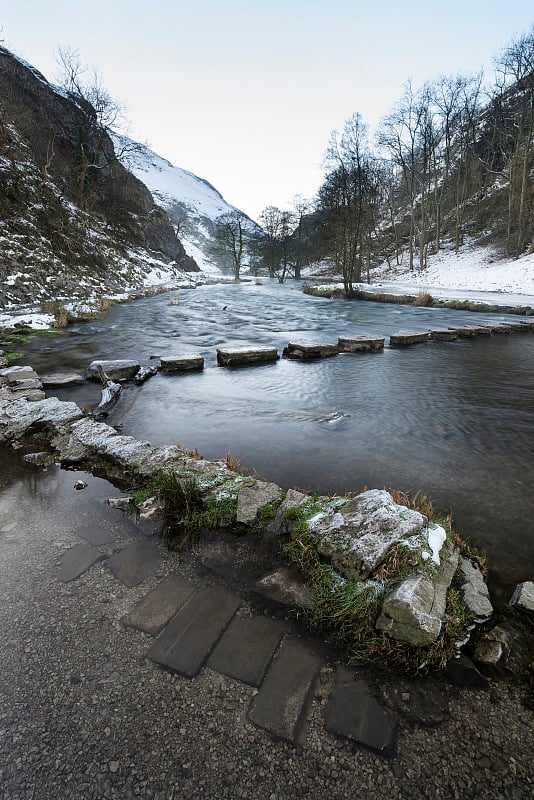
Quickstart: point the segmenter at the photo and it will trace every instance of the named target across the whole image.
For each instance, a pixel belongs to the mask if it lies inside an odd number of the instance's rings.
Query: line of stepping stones
[[[515,331],[525,332],[534,329],[534,319],[515,322],[505,322],[494,324],[460,326],[445,328],[435,328],[425,331],[402,330],[390,335],[389,340],[390,347],[403,347],[432,340],[441,341],[450,341],[460,338],[472,338],[494,334],[509,334]],[[377,337],[364,335],[340,336],[336,344],[306,341],[292,341],[283,349],[283,356],[292,359],[308,360],[333,356],[341,353],[378,352],[384,349],[385,337]],[[243,346],[217,348],[217,364],[222,367],[229,367],[277,361],[279,357],[277,348],[268,346],[254,347]],[[204,358],[197,354],[184,354],[173,356],[161,357],[161,370],[169,372],[179,372],[191,370],[202,370],[204,366]]]
[[[157,584],[122,620],[123,624],[153,636],[155,640],[146,653],[147,658],[159,666],[190,679],[195,677],[204,666],[257,689],[248,709],[248,720],[278,738],[297,744],[304,744],[307,718],[317,677],[325,662],[323,657],[314,652],[307,642],[290,634],[283,622],[266,616],[240,616],[241,597],[221,584],[198,589],[182,574],[172,573]],[[394,752],[398,715],[376,702],[365,683],[345,668],[339,667],[336,683],[325,710],[325,726],[327,730],[385,755],[390,755]],[[57,577],[64,582],[75,580],[98,562],[104,562],[114,575],[129,588],[135,587],[158,569],[161,559],[160,547],[151,540],[141,540],[108,557],[95,548],[113,540],[105,530],[91,529],[80,534],[91,543],[77,544],[65,552],[59,562]]]

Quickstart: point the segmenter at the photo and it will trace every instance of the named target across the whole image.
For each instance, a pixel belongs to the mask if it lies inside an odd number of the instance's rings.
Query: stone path
[[[243,608],[243,600],[237,593],[220,584],[198,588],[182,574],[171,573],[154,586],[121,620],[123,624],[155,637],[145,656],[157,666],[188,679],[194,678],[206,666],[213,671],[258,689],[249,706],[248,718],[253,724],[280,739],[300,746],[305,742],[307,717],[318,675],[324,663],[324,657],[316,652],[311,642],[297,636],[281,621],[265,615],[251,614]],[[345,668],[327,706],[325,721],[327,730],[386,755],[394,752],[397,715],[372,698],[365,683]],[[77,535],[87,540],[67,550],[59,560],[57,578],[63,582],[74,581],[99,562],[103,562],[118,580],[130,588],[137,586],[161,568],[165,553],[158,540],[143,538],[108,557],[95,548],[110,543],[101,530],[93,530],[89,526],[78,529]]]

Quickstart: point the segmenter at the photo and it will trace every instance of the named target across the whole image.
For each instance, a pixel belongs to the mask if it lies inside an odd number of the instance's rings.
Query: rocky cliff
[[[166,212],[155,204],[149,190],[120,163],[107,130],[100,122],[93,106],[54,87],[37,71],[0,46],[0,287],[0,307],[28,301],[103,294],[143,286],[157,266],[165,277],[177,277],[185,271],[199,270],[195,261],[187,255]]]

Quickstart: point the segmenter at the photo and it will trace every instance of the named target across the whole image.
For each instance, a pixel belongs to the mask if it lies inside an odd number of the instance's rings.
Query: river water
[[[515,581],[534,578],[534,332],[529,332],[450,342],[430,342],[405,349],[387,348],[380,354],[349,354],[306,363],[281,359],[275,364],[231,370],[216,367],[216,346],[262,344],[283,348],[291,338],[335,342],[339,335],[366,333],[386,336],[398,330],[509,320],[506,315],[488,315],[385,304],[309,298],[293,283],[281,286],[267,281],[262,285],[248,284],[206,287],[143,299],[112,308],[102,319],[73,326],[53,340],[36,337],[26,348],[28,360],[39,372],[68,367],[83,370],[93,358],[137,358],[146,365],[159,356],[198,351],[205,357],[205,372],[175,376],[159,374],[143,386],[126,388],[111,421],[121,423],[126,434],[158,444],[176,443],[199,450],[205,458],[223,457],[228,450],[262,478],[324,494],[384,486],[428,494],[441,511],[451,512],[461,533],[487,551],[497,588],[506,593]],[[56,393],[90,406],[96,403],[100,392],[96,384]]]

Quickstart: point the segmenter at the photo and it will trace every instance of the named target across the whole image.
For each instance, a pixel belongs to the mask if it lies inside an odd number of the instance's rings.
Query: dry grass
[[[420,290],[414,300],[414,306],[430,307],[434,304],[434,299],[432,295],[428,292]]]
[[[391,495],[395,503],[399,505],[403,505],[413,510],[415,510],[426,516],[428,520],[432,520],[437,515],[433,505],[432,500],[425,495],[419,492],[414,495],[410,495],[399,490],[388,488],[387,490]]]
[[[186,455],[192,458],[197,459],[201,459],[202,457],[197,448],[191,449],[186,448],[182,446],[180,442],[177,442],[177,447]]]
[[[102,312],[109,310],[114,304],[114,303],[112,299],[108,297],[103,296],[99,298],[99,310]]]

